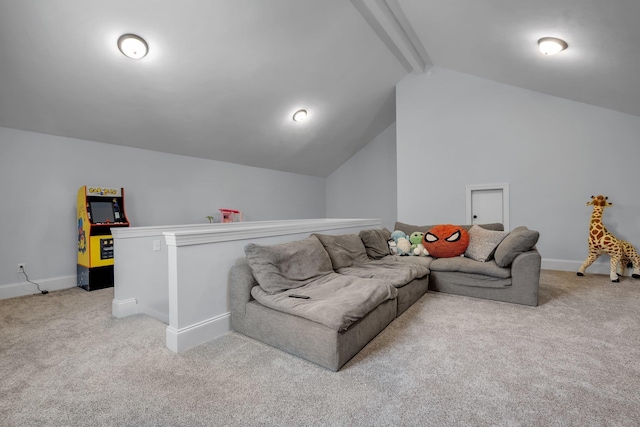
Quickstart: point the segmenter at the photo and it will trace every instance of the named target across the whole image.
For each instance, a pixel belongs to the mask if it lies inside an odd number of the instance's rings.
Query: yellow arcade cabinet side
[[[113,237],[111,233],[111,227],[129,227],[129,222],[125,214],[124,188],[112,188],[83,186],[78,190],[77,203],[78,253],[77,272],[77,285],[88,291],[112,287],[114,283],[113,265],[114,261]]]

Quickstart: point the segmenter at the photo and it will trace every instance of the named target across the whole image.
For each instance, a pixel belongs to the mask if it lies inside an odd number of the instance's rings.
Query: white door
[[[499,184],[497,185],[485,185],[467,186],[467,223],[472,224],[503,223],[505,230],[509,230],[508,199],[508,184]]]

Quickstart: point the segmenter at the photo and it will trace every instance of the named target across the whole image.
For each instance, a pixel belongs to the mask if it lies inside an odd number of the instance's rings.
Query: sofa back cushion
[[[468,258],[472,259],[476,261],[485,262],[491,260],[498,245],[509,233],[504,231],[499,231],[489,230],[474,224],[469,230],[469,244],[464,254]]]
[[[509,267],[517,255],[532,250],[535,246],[539,238],[539,231],[529,230],[525,225],[514,229],[502,240],[496,249],[494,256],[497,265],[501,267]]]
[[[290,289],[294,289],[305,285],[325,275],[333,272],[331,261],[321,242],[315,237],[311,236],[302,240],[273,245],[265,245],[249,244],[244,247],[248,263],[257,282],[265,292],[272,295]]]
[[[394,230],[399,230],[404,232],[405,234],[410,235],[414,232],[420,232],[425,233],[436,225],[425,225],[423,226],[408,224],[400,222],[396,222]],[[477,224],[481,227],[488,230],[503,231],[504,227],[502,223],[489,223],[487,224]],[[468,231],[472,225],[461,225],[461,227]]]
[[[359,236],[355,234],[332,235],[320,234],[311,234],[319,239],[330,258],[334,270],[358,264],[365,263],[369,261],[365,247]]]
[[[391,232],[388,229],[385,228],[381,229],[376,229],[362,230],[359,232],[359,236],[363,243],[368,257],[372,259],[379,259],[390,254],[388,242],[391,236]]]

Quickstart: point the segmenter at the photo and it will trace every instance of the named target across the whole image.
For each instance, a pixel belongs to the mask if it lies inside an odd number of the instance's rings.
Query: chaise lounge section
[[[337,274],[333,271],[331,261],[323,246],[315,235],[300,241],[270,246],[248,245],[245,250],[248,258],[240,260],[231,270],[231,326],[233,330],[334,371],[336,371],[355,355],[397,316],[397,289],[386,281]],[[295,298],[288,295],[305,296],[309,299]]]

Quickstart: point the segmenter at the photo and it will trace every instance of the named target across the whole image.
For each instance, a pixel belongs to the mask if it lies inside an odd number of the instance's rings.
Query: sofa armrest
[[[538,293],[541,265],[541,257],[536,248],[518,255],[513,261],[511,266],[512,286],[521,297],[522,303],[527,305],[534,306],[538,306]]]
[[[231,328],[234,330],[241,330],[236,327],[242,328],[246,312],[246,305],[253,300],[251,293],[253,287],[258,285],[245,258],[241,258],[237,260],[235,265],[231,268],[229,276],[229,288],[231,315]]]

